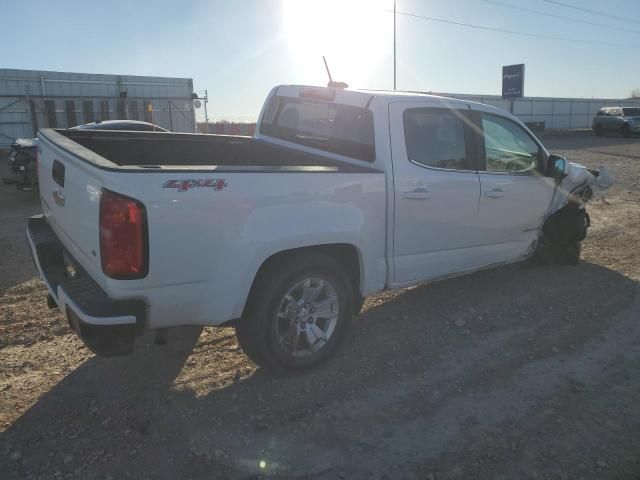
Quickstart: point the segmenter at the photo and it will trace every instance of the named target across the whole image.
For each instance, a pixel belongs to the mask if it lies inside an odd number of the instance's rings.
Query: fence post
[[[535,100],[531,99],[533,100],[530,100],[531,108],[531,122],[535,122],[535,110],[534,106],[535,104]]]
[[[35,137],[37,134],[38,129],[38,125],[34,102],[33,101],[28,95],[27,97],[27,107],[29,111],[32,129],[33,136]]]
[[[170,129],[173,133],[174,129],[173,127],[172,112],[172,107],[171,109],[172,101],[170,100],[168,100],[168,109],[170,124]]]
[[[571,129],[573,124],[573,104],[574,100],[572,98],[569,103],[569,129]]]

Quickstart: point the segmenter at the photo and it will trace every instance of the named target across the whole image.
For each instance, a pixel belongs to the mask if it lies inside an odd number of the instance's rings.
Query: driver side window
[[[533,139],[517,124],[505,118],[482,113],[482,121],[486,158],[486,171],[493,172],[518,173],[524,173],[534,170],[537,166],[539,155],[539,147]]]

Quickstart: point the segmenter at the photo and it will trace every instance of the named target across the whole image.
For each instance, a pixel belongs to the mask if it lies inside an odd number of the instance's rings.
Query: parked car
[[[300,371],[318,364],[335,351],[351,320],[360,310],[364,297],[388,289],[397,289],[538,256],[560,263],[576,263],[589,222],[584,203],[613,182],[608,172],[587,169],[550,154],[525,125],[511,114],[487,105],[435,96],[284,85],[274,88],[266,100],[253,138],[217,135],[41,129],[40,179],[43,215],[30,218],[27,234],[34,260],[49,290],[49,303],[57,304],[84,342],[99,355],[131,353],[135,337],[145,330],[184,325],[234,325],[244,351],[258,364],[276,371]]]
[[[19,189],[27,191],[32,190],[37,184],[37,172],[36,163],[38,143],[38,139],[21,139],[19,138],[11,145],[8,156],[8,163],[11,176],[3,178],[4,183],[15,184]]]
[[[640,107],[605,107],[600,109],[594,118],[592,128],[595,134],[599,136],[610,132],[622,134],[625,137],[629,137],[632,133],[636,133],[640,132]]]
[[[165,129],[152,123],[134,120],[107,120],[103,121],[98,121],[71,127],[71,129],[87,129],[110,130],[143,131],[169,132]]]

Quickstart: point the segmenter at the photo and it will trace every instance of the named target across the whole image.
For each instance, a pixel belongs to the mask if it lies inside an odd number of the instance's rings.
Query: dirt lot
[[[37,197],[0,186],[0,477],[11,478],[273,478],[354,479],[640,479],[640,139],[602,138],[578,134],[546,139],[549,148],[587,166],[607,165],[617,173],[618,182],[606,202],[591,205],[592,226],[578,267],[515,265],[369,299],[339,354],[325,366],[306,376],[276,381],[257,368],[241,353],[232,329],[174,331],[168,347],[154,347],[146,336],[133,356],[114,359],[96,358],[72,335],[58,312],[46,310],[44,285],[36,278],[23,235],[27,217],[38,210]]]

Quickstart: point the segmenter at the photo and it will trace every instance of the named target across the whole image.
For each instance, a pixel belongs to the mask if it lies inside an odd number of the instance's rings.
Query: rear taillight
[[[137,200],[103,189],[100,202],[100,218],[99,222],[101,262],[103,272],[109,277],[116,279],[130,279],[141,278],[147,275],[148,269],[148,251],[146,211],[144,205]]]

